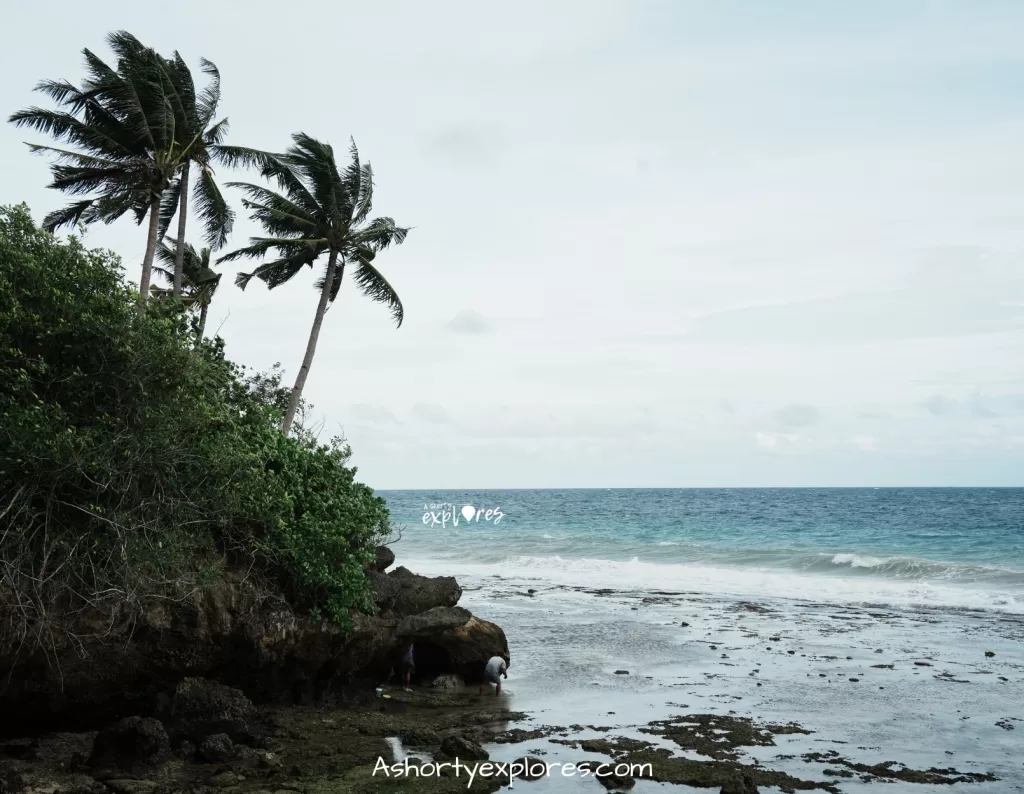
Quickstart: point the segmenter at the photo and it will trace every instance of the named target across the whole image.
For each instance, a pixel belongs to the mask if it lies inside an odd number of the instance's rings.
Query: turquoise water
[[[754,586],[775,595],[879,601],[908,600],[969,607],[1024,607],[1024,489],[621,489],[449,491],[384,491],[395,522],[404,525],[401,554],[407,558],[442,561],[461,566],[534,572],[540,578],[582,581],[604,578],[633,585],[681,586],[686,583],[729,590]]]

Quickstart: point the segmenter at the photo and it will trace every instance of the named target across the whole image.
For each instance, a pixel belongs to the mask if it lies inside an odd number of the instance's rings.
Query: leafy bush
[[[196,344],[184,315],[174,301],[154,302],[144,314],[138,311],[137,294],[123,282],[119,259],[110,252],[86,249],[77,239],[63,242],[36,227],[26,207],[0,208],[0,644],[64,644],[56,634],[81,634],[80,610],[137,614],[155,599],[184,599],[227,566],[253,571],[299,607],[327,613],[344,625],[352,608],[369,609],[368,585],[363,568],[390,522],[384,501],[355,480],[348,447],[336,440],[324,446],[304,430],[287,439],[278,430],[288,396],[277,373],[251,376],[224,357],[221,340]]]

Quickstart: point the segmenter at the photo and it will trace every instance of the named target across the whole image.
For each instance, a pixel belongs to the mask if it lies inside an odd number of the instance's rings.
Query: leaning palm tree
[[[176,127],[184,122],[180,101],[164,59],[124,31],[109,34],[108,42],[118,58],[116,69],[110,67],[88,49],[83,50],[88,75],[79,88],[67,81],[42,81],[36,89],[58,103],[59,111],[33,107],[12,114],[10,122],[48,134],[71,148],[29,144],[32,151],[53,156],[51,187],[74,196],[96,194],[47,215],[42,225],[50,231],[79,223],[112,222],[130,212],[140,226],[149,217],[146,251],[143,260],[139,289],[144,302],[149,291],[152,266],[158,242],[161,199],[182,165],[182,151],[177,141]]]
[[[190,243],[184,247],[181,274],[181,289],[177,295],[187,309],[199,309],[199,319],[197,329],[197,340],[203,339],[209,306],[218,287],[222,274],[216,272],[210,267],[211,249],[207,247],[197,251]],[[172,247],[162,243],[157,253],[157,258],[161,264],[153,268],[166,282],[171,288],[151,287],[151,294],[156,297],[164,297],[175,295],[174,286],[177,270],[178,246]]]
[[[361,166],[354,140],[350,148],[351,162],[340,174],[332,147],[301,133],[293,134],[293,144],[283,155],[238,147],[224,147],[222,153],[229,164],[257,166],[265,179],[276,181],[281,193],[252,183],[229,183],[245,192],[244,203],[269,236],[251,238],[249,245],[220,258],[221,262],[244,258],[261,259],[273,254],[275,258],[258,266],[253,272],[238,274],[236,282],[243,290],[254,276],[274,289],[326,255],[325,269],[316,284],[320,295],[305,354],[294,385],[281,430],[288,436],[311,365],[326,310],[337,296],[347,267],[351,266],[355,283],[370,299],[387,305],[397,326],[401,325],[404,310],[398,295],[372,262],[379,251],[404,241],[409,229],[398,227],[391,218],[368,219],[372,208],[373,174],[369,162]]]
[[[185,121],[176,127],[179,146],[184,154],[179,174],[164,194],[160,225],[161,239],[166,232],[176,214],[178,218],[176,252],[173,268],[173,295],[182,296],[187,214],[190,198],[191,166],[195,164],[199,176],[195,181],[194,204],[204,228],[205,241],[212,250],[217,250],[225,244],[232,228],[234,216],[216,182],[212,165],[218,158],[219,147],[228,130],[228,119],[213,122],[221,96],[219,69],[205,58],[200,60],[203,73],[211,80],[197,95],[191,71],[176,51],[172,59],[164,61],[174,83],[181,105],[180,111]]]

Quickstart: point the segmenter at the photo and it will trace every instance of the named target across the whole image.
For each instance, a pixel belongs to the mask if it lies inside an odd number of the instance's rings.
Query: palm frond
[[[203,138],[205,146],[211,149],[220,145],[229,130],[229,122],[226,117],[212,126],[207,128]],[[216,160],[215,155],[212,151],[207,153],[208,156],[213,155]]]
[[[322,253],[326,250],[327,240],[323,238],[251,238],[249,245],[231,252],[218,258],[218,263],[233,261],[244,258],[261,258],[276,248],[288,256],[304,254],[310,264]]]
[[[160,218],[158,230],[159,239],[163,239],[168,233],[180,207],[181,181],[182,176],[180,175],[172,180],[161,196]]]
[[[380,272],[366,259],[359,259],[353,278],[363,293],[373,301],[385,304],[389,309],[397,327],[401,326],[404,316],[404,310],[398,294]]]
[[[81,221],[88,223],[92,221],[91,214],[95,199],[87,199],[72,204],[62,209],[50,213],[42,220],[42,226],[44,230],[51,232],[66,226],[75,226]]]
[[[355,207],[353,215],[353,223],[357,225],[364,223],[372,209],[373,187],[374,187],[372,165],[368,162],[362,166],[361,172],[359,192],[354,196]]]
[[[196,106],[199,116],[201,125],[205,127],[211,122],[216,113],[221,97],[221,79],[219,70],[214,63],[202,57],[200,61],[202,72],[210,79],[206,86],[200,93],[196,101]]]
[[[253,210],[253,218],[259,221],[269,233],[278,236],[297,236],[307,234],[323,234],[322,225],[318,218],[309,214],[304,207],[298,205],[286,197],[259,185],[232,182],[227,185],[241,189],[246,197],[243,202],[247,209]]]
[[[377,251],[384,250],[393,244],[397,245],[404,242],[410,229],[397,226],[394,220],[388,217],[380,217],[369,223],[352,237],[357,244],[367,245]]]
[[[51,173],[53,177],[50,187],[72,195],[81,195],[92,192],[104,191],[108,192],[122,189],[125,185],[125,170],[118,167],[84,167],[55,164],[51,166]]]
[[[148,194],[126,190],[105,195],[96,200],[94,207],[95,220],[110,224],[128,212],[132,213],[137,224],[141,224],[149,213],[149,203]]]
[[[287,282],[305,267],[312,265],[313,261],[308,255],[300,251],[284,256],[279,259],[261,264],[253,271],[249,273],[240,273],[236,275],[235,284],[244,290],[251,278],[256,278],[264,282],[270,290]]]
[[[213,250],[218,250],[225,245],[233,227],[234,214],[215,181],[212,170],[207,165],[201,168],[194,195],[197,214],[204,227],[205,239]]]
[[[49,135],[59,141],[64,141],[74,145],[96,156],[107,157],[128,156],[134,154],[114,137],[109,134],[107,129],[85,123],[69,113],[49,110],[37,107],[30,107],[12,114],[7,121],[19,127],[27,127],[35,131]]]
[[[306,192],[312,194],[313,199],[327,217],[343,216],[349,219],[352,213],[344,211],[349,208],[343,183],[338,171],[332,147],[303,133],[295,133],[293,137],[293,144],[282,159],[302,176],[302,181],[308,185]]]
[[[93,156],[65,149],[36,144],[27,144],[30,151],[35,154],[53,154],[55,163],[75,165],[85,167],[120,167],[124,161],[103,157]]]
[[[221,145],[216,148],[217,161],[231,168],[257,169],[261,171],[276,164],[277,159],[282,156],[271,152],[246,147],[231,145]]]

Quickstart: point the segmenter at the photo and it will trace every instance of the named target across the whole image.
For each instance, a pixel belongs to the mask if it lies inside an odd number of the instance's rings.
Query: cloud
[[[970,410],[973,416],[977,418],[994,418],[999,415],[988,406],[987,401],[980,395],[974,395],[969,402]]]
[[[774,415],[779,422],[784,425],[794,427],[800,427],[810,425],[818,421],[819,413],[816,408],[806,405],[791,404],[775,411]]]
[[[361,403],[350,406],[349,411],[350,416],[354,419],[373,423],[382,422],[393,422],[397,421],[396,417],[384,405]]]
[[[975,394],[964,400],[950,398],[940,395],[935,395],[927,399],[924,404],[929,413],[935,416],[944,416],[963,413],[965,409],[972,417],[984,419],[996,418],[1000,415],[990,406],[1001,401],[996,398],[987,398],[979,394]],[[1012,407],[1012,398],[1008,400],[1002,400],[1004,407]]]
[[[771,433],[758,431],[755,437],[757,445],[763,448],[770,449],[777,448],[781,442],[788,444],[792,444],[796,442],[799,436],[795,434],[783,433]]]
[[[458,164],[472,165],[476,166],[495,163],[503,147],[502,137],[499,130],[471,123],[460,123],[447,126],[426,135],[421,142],[424,154]]]
[[[728,399],[722,399],[719,404],[721,409],[725,412],[731,415],[735,413],[735,408]]]
[[[878,441],[875,437],[867,435],[855,435],[851,440],[851,444],[856,448],[862,451],[868,452],[875,451],[878,447]]]
[[[449,424],[453,421],[452,418],[442,406],[432,403],[417,403],[410,411],[410,415],[414,418],[434,424]]]
[[[447,323],[447,327],[451,330],[457,333],[476,335],[485,333],[489,330],[489,326],[483,315],[471,308],[461,310]]]
[[[1007,290],[1020,289],[1020,278],[994,272],[975,285],[964,285],[951,278],[933,278],[929,283],[907,287],[873,289],[832,297],[734,309],[707,314],[694,320],[692,339],[732,342],[753,341],[812,345],[835,344],[857,344],[871,341],[961,337],[1015,331],[1024,328],[1024,309],[1001,300]]]
[[[956,402],[939,395],[934,395],[926,400],[924,405],[928,412],[936,416],[941,416],[951,414],[956,408]]]

